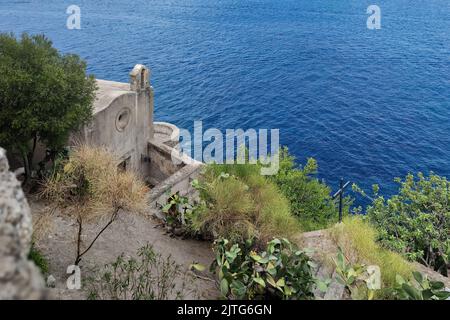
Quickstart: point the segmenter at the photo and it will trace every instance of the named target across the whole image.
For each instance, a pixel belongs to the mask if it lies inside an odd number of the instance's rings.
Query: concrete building
[[[147,144],[154,136],[153,115],[154,106],[153,91],[149,81],[150,73],[149,69],[142,65],[136,65],[130,73],[130,84],[101,80],[97,80],[98,91],[94,105],[94,115],[92,123],[81,131],[81,135],[77,135],[73,138],[73,142],[87,142],[91,144],[104,146],[118,155],[121,160],[120,167],[133,169],[145,176],[149,174],[148,161],[148,149]]]
[[[98,89],[94,106],[93,121],[72,137],[71,144],[86,143],[96,146],[104,146],[119,157],[118,167],[127,170],[135,170],[152,188],[148,200],[155,203],[155,208],[165,203],[167,195],[177,192],[183,195],[191,194],[193,191],[189,184],[198,174],[202,164],[188,157],[180,155],[178,148],[179,130],[174,124],[159,122],[154,122],[154,91],[150,83],[150,70],[145,66],[137,64],[130,73],[130,83],[125,83],[102,80],[97,80]]]

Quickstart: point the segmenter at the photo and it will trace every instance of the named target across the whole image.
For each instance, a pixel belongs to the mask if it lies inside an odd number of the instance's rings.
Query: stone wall
[[[149,167],[150,171],[149,182],[154,185],[149,194],[148,201],[151,209],[151,213],[161,219],[164,219],[164,214],[162,214],[161,209],[167,202],[170,195],[177,193],[182,196],[187,196],[195,200],[198,192],[191,186],[191,182],[198,177],[202,169],[203,164],[179,152],[179,129],[175,126],[169,123],[161,122],[154,122],[154,138],[149,141],[148,146],[148,152],[150,159]]]
[[[96,96],[93,106],[93,120],[80,131],[71,136],[71,145],[76,145],[80,143],[85,143],[97,146],[103,146],[118,156],[122,167],[128,169],[132,169],[143,177],[149,176],[148,165],[147,143],[153,136],[154,93],[150,81],[150,70],[144,66],[137,64],[130,73],[130,83],[124,83],[97,79],[97,87]]]
[[[42,299],[47,297],[47,293],[41,273],[33,263],[27,259],[30,248],[32,232],[32,223],[30,209],[20,184],[12,172],[10,172],[5,150],[0,147],[0,300],[9,299]]]
[[[149,169],[149,173],[148,178],[151,184],[155,186],[183,168],[186,164],[181,161],[176,165],[172,160],[172,156],[171,152],[172,148],[162,144],[154,143],[152,140],[148,145],[148,153],[150,160],[148,164]]]

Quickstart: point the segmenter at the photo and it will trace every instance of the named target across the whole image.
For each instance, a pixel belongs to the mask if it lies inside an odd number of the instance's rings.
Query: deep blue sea
[[[395,191],[394,177],[417,171],[432,171],[450,178],[450,0],[240,0],[134,0],[8,1],[0,0],[0,32],[28,33],[45,33],[62,52],[77,53],[88,61],[89,71],[99,78],[128,82],[128,73],[135,63],[147,64],[152,70],[151,82],[155,89],[155,118],[160,121],[170,121],[181,127],[191,128],[194,120],[203,120],[203,127],[228,128],[280,128],[281,143],[288,146],[302,164],[309,156],[318,159],[320,177],[336,188],[340,177],[350,180],[367,189],[374,183],[381,184],[381,192],[388,195]],[[74,3],[81,8],[81,30],[67,30],[66,25],[66,8]],[[370,30],[366,28],[367,6],[375,4],[381,8],[381,30]]]

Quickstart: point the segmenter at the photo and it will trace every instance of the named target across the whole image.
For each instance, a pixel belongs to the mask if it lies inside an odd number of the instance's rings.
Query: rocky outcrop
[[[316,266],[314,271],[315,275],[318,279],[331,279],[331,281],[326,292],[321,292],[317,287],[314,291],[315,298],[322,300],[343,300],[348,298],[345,291],[345,287],[337,281],[337,275],[334,267],[331,262],[332,257],[335,257],[338,251],[336,244],[330,238],[325,230],[320,230],[304,233],[303,233],[301,241],[302,246],[313,250],[310,254],[311,259],[315,262]]]
[[[316,299],[333,300],[342,300],[351,299],[346,291],[344,286],[337,281],[337,274],[332,259],[335,258],[338,252],[338,247],[336,242],[331,238],[329,230],[320,230],[304,233],[299,241],[302,247],[314,250],[310,254],[310,258],[316,263],[315,272],[315,276],[320,279],[330,279],[331,282],[326,293],[321,292],[317,288],[314,292]],[[413,262],[412,267],[416,270],[427,276],[430,280],[442,282],[448,290],[450,287],[450,279],[430,269],[419,263]]]
[[[30,209],[21,187],[14,174],[10,172],[5,150],[0,148],[0,300],[7,299],[39,299],[46,298],[47,294],[42,276],[40,272],[33,262],[29,261],[27,257],[30,248],[32,231],[32,225]]]

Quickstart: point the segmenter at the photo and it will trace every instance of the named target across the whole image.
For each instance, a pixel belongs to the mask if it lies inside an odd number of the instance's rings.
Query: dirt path
[[[125,212],[121,212],[118,217],[100,237],[89,252],[84,256],[80,264],[82,275],[91,274],[93,269],[114,261],[122,253],[129,257],[135,255],[137,250],[148,243],[152,245],[155,251],[166,257],[170,254],[176,263],[188,268],[193,262],[200,263],[208,268],[213,258],[213,253],[211,249],[211,243],[193,240],[173,238],[166,234],[165,230],[159,226],[159,222],[151,218]],[[76,245],[75,241],[77,230],[77,226],[74,220],[60,214],[53,218],[53,226],[50,232],[35,244],[49,261],[49,271],[56,279],[56,288],[52,290],[56,299],[86,299],[87,292],[80,290],[66,290],[66,281],[68,276],[66,272],[67,267],[73,264],[76,253]],[[197,278],[194,283],[198,290],[201,299],[216,299],[219,294],[214,282]],[[84,227],[83,235],[83,241],[89,243],[103,226],[104,222],[95,225],[91,224]],[[34,217],[38,214],[41,204],[30,201]],[[213,275],[204,272],[203,276],[213,278]],[[184,298],[194,298],[194,296],[187,296]]]

